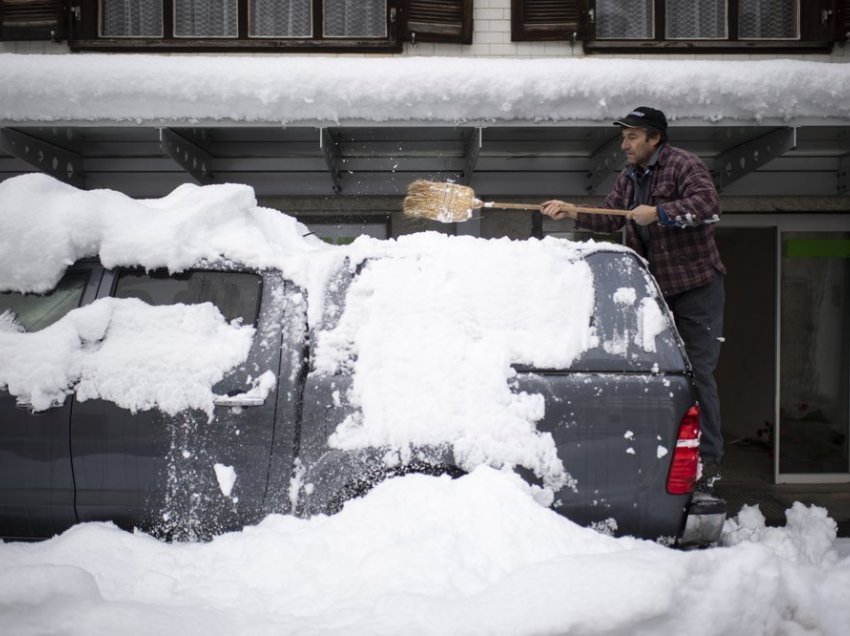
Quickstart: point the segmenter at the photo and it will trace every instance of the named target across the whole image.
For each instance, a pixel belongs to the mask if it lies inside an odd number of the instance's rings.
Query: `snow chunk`
[[[722,545],[731,546],[746,542],[758,543],[767,547],[781,557],[796,562],[824,565],[833,563],[838,559],[832,548],[837,535],[837,524],[828,514],[827,510],[818,506],[807,506],[796,501],[786,512],[787,525],[783,528],[766,527],[765,518],[757,506],[744,505],[737,516],[726,521],[723,531]]]
[[[236,472],[232,466],[216,463],[214,467],[215,474],[222,494],[226,497],[230,497],[234,485],[237,477]]]
[[[642,299],[638,309],[638,332],[635,337],[634,342],[646,351],[652,352],[656,351],[656,346],[655,341],[656,337],[666,329],[666,319],[656,299],[650,297]]]
[[[635,302],[637,297],[636,290],[633,288],[622,287],[617,289],[613,296],[614,302],[619,305],[633,305]]]

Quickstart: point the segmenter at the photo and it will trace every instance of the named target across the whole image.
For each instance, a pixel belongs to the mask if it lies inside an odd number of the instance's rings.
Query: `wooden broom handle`
[[[488,202],[483,204],[485,208],[511,209],[528,210],[539,210],[543,207],[538,204],[520,203]],[[578,213],[599,214],[625,216],[628,212],[627,210],[615,209],[609,209],[576,205],[575,208]]]

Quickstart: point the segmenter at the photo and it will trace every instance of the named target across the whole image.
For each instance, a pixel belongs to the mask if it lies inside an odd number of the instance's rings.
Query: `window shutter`
[[[403,35],[404,39],[414,42],[448,42],[466,44],[472,44],[472,0],[405,0],[402,8],[404,23]]]
[[[65,38],[65,25],[62,0],[0,0],[0,40],[59,40]]]
[[[578,33],[580,18],[583,8],[582,0],[511,0],[512,18],[512,41],[542,40],[571,40]]]
[[[844,40],[848,24],[847,10],[850,5],[850,0],[800,0],[800,21],[801,39],[805,41],[816,41],[828,44],[836,40]]]
[[[850,0],[838,0],[836,8],[836,39],[840,41],[847,40],[850,33]]]

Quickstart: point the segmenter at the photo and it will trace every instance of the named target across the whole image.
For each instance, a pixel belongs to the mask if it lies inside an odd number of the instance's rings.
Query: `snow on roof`
[[[337,57],[313,56],[167,56],[110,54],[42,55],[0,54],[0,121],[5,124],[66,123],[294,124],[415,123],[603,123],[622,116],[638,104],[650,104],[665,111],[671,121],[682,123],[850,122],[850,64],[779,59],[755,61],[668,60],[585,58]]]

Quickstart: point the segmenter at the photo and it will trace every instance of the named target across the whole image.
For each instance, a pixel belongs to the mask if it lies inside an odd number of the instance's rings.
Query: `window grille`
[[[667,0],[666,4],[665,21],[666,39],[727,39],[727,11],[726,0]]]
[[[324,0],[324,32],[327,37],[386,37],[386,0]]]
[[[175,37],[236,37],[238,33],[238,0],[174,0],[175,11],[174,32]]]
[[[163,16],[161,0],[102,0],[102,16],[101,35],[109,37],[163,37]]]
[[[799,15],[798,0],[740,0],[738,26],[740,39],[795,39],[799,37]]]
[[[293,38],[312,37],[312,0],[251,0],[250,4],[249,25],[249,36],[254,37],[289,37]]]
[[[653,21],[652,0],[596,0],[596,36],[600,39],[650,39],[654,37],[653,30]]]

